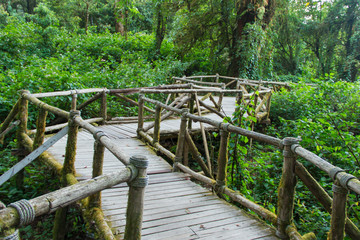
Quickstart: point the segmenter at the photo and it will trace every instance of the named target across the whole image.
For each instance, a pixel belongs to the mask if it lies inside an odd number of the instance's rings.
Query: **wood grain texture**
[[[105,125],[97,127],[106,133],[117,146],[129,156],[137,154],[146,155],[149,160],[148,174],[149,178],[149,184],[145,189],[144,208],[142,230],[142,239],[152,239],[156,240],[165,239],[262,239],[276,239],[274,230],[270,227],[236,207],[219,198],[211,191],[191,181],[188,174],[177,172],[172,172],[172,166],[163,159],[155,154],[148,146],[136,138],[137,123],[129,123],[114,125]],[[119,239],[123,239],[126,222],[126,209],[129,189],[126,183],[123,183],[102,191],[101,205],[105,216],[115,235]],[[93,147],[94,141],[91,134],[84,130],[79,131],[75,166],[79,181],[91,178],[92,172]],[[126,168],[123,164],[106,149],[104,155],[104,166],[103,173],[110,173]],[[55,144],[49,151],[61,164],[64,160],[66,136]],[[180,126],[180,119],[169,119],[161,122],[160,131],[178,131]],[[223,114],[230,116],[235,109],[235,98],[223,97]],[[205,115],[212,119],[221,121],[220,117],[214,113]],[[192,128],[200,130],[200,124],[194,122]],[[210,105],[212,101],[208,99],[203,102]],[[151,125],[151,122],[144,122],[144,127]],[[204,124],[205,129],[212,126]],[[150,129],[148,133],[152,133],[153,129]]]

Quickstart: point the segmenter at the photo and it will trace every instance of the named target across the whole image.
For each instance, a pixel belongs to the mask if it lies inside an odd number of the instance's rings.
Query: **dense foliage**
[[[0,99],[0,121],[2,122],[17,99],[17,90],[27,89],[33,92],[42,92],[94,87],[121,88],[156,85],[169,83],[171,76],[218,73],[231,76],[297,82],[301,84],[292,86],[292,90],[278,92],[273,96],[271,112],[272,125],[255,130],[281,138],[291,136],[301,136],[303,146],[356,176],[360,178],[360,109],[359,105],[360,33],[360,9],[358,0],[311,1],[295,0],[248,1],[206,0],[112,0],[0,0],[0,85],[2,92]],[[232,134],[230,140],[228,183],[252,200],[259,202],[275,212],[278,185],[282,164],[282,153],[269,146],[253,142],[250,148],[249,139]],[[313,231],[323,240],[329,228],[329,216],[299,181],[297,189],[295,223],[303,233]],[[47,170],[36,165],[26,169],[26,189],[17,189],[11,180],[0,188],[1,200],[7,203],[23,198],[30,198],[59,187],[57,181],[52,182],[50,189],[42,188],[50,181],[37,172]],[[13,165],[16,160],[10,153],[10,149],[15,146],[10,136],[1,147],[1,173]],[[356,225],[360,225],[359,201],[358,196],[350,195],[348,213]],[[304,164],[326,189],[331,189],[330,179],[310,165]],[[135,110],[126,105],[111,106],[110,115],[125,116],[132,114]],[[243,118],[241,110],[228,120],[250,130],[251,117]],[[70,98],[45,99],[63,109],[70,108]],[[42,231],[50,224],[51,219],[44,226],[37,224],[43,235],[28,235],[27,238],[40,239],[51,236],[50,230]],[[96,104],[81,113],[89,116],[100,107]],[[34,114],[30,115],[29,126],[34,127]],[[74,226],[83,224],[78,218]],[[32,113],[36,110],[30,107]]]
[[[359,120],[360,116],[359,100],[360,87],[359,83],[336,82],[317,80],[315,85],[310,86],[303,83],[293,85],[291,91],[284,90],[273,95],[271,114],[272,125],[258,130],[281,139],[285,137],[300,137],[302,146],[328,161],[334,165],[342,168],[359,178],[360,174],[360,130]],[[282,153],[277,148],[254,142],[253,147],[249,146],[248,139],[233,134],[230,139],[230,159],[228,180],[230,184],[251,199],[265,205],[274,212],[277,202],[277,188],[281,177]],[[295,203],[295,212],[294,219],[297,227],[303,234],[312,231],[321,239],[325,239],[329,230],[330,217],[300,180],[297,185]],[[332,180],[316,167],[308,162],[299,159],[315,178],[327,191],[331,193]],[[360,225],[360,215],[358,211],[359,202],[359,196],[350,193],[347,212],[356,225]],[[250,119],[245,118],[237,124],[249,129]],[[233,117],[233,121],[237,120],[239,116],[237,111]],[[233,158],[236,150],[237,157]]]

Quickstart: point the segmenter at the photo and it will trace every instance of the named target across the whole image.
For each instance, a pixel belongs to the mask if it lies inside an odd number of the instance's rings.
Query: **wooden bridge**
[[[301,236],[292,222],[294,194],[297,175],[332,215],[330,239],[344,239],[344,232],[353,239],[360,239],[360,231],[346,216],[345,210],[347,190],[360,194],[360,182],[353,176],[334,166],[300,146],[298,139],[290,138],[280,139],[240,128],[222,120],[237,110],[243,117],[250,116],[258,122],[268,122],[272,89],[287,84],[216,76],[174,78],[175,84],[154,87],[131,89],[91,89],[32,94],[23,90],[19,100],[1,126],[1,137],[17,124],[18,151],[27,154],[19,154],[19,164],[0,177],[0,184],[37,158],[53,168],[60,176],[64,188],[36,198],[17,202],[0,211],[0,227],[2,235],[16,238],[19,226],[29,224],[36,217],[56,211],[56,219],[54,225],[54,239],[64,239],[63,228],[67,206],[76,201],[81,201],[85,219],[96,229],[98,239],[289,239],[315,239],[313,232]],[[283,149],[284,155],[283,175],[279,189],[277,214],[245,198],[239,193],[228,188],[226,184],[227,149],[229,133],[236,133]],[[328,195],[297,160],[296,155],[316,165],[334,179],[333,201]],[[138,107],[138,117],[108,117],[108,102],[112,100],[111,95]],[[206,131],[219,131],[221,138],[218,160],[210,159]],[[51,98],[57,96],[72,96],[70,113],[45,103],[39,98]],[[100,117],[84,120],[78,111],[97,100],[101,100]],[[39,112],[36,130],[27,130],[28,102],[38,106]],[[68,120],[68,124],[45,127],[47,111]],[[159,143],[162,138],[177,136],[176,153],[171,152]],[[268,223],[262,221],[220,198],[224,196],[252,211]],[[204,158],[199,152],[193,140],[193,135],[201,135],[204,148]],[[187,167],[189,152],[201,168],[201,173]],[[95,94],[79,105],[77,99],[78,94]],[[44,133],[60,130],[57,134],[44,140]],[[168,95],[164,102],[147,97]],[[18,121],[11,123],[17,115]]]

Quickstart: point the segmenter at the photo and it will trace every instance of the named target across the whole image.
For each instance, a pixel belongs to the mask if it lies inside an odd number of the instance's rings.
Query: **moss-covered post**
[[[294,199],[296,183],[295,167],[296,163],[296,155],[292,152],[291,147],[294,144],[299,144],[299,139],[295,138],[288,137],[283,139],[283,143],[284,147],[283,154],[284,158],[283,162],[282,175],[278,191],[278,224],[276,234],[279,238],[284,239],[288,239],[286,232],[287,226],[291,225],[293,221],[293,215]]]
[[[107,119],[107,93],[105,89],[104,90],[102,94],[101,100],[101,104],[100,115],[103,119],[104,120],[100,123],[103,125],[104,125]]]
[[[183,109],[182,112],[180,127],[179,133],[176,150],[175,158],[175,162],[183,163],[183,159],[185,140],[185,136],[187,129],[187,122],[186,113],[190,112],[189,111],[189,109]],[[173,171],[179,171],[179,168],[178,170],[175,163],[174,166]]]
[[[270,95],[267,100],[266,107],[267,116],[266,114],[266,120],[269,120],[270,111],[271,107],[271,103],[272,93],[270,93]]]
[[[153,140],[153,144],[158,143],[160,139],[160,127],[161,117],[161,113],[162,109],[160,105],[156,105],[155,119],[154,126]]]
[[[183,158],[183,165],[188,166],[189,164],[189,148],[187,143],[186,141],[184,145]]]
[[[33,144],[33,150],[37,149],[37,148],[43,144],[45,135],[46,121],[47,114],[48,112],[42,108],[39,108],[38,117],[36,123],[36,132]]]
[[[138,102],[139,103],[138,108],[138,124],[137,135],[139,139],[140,137],[139,132],[142,131],[143,131],[144,117],[143,118],[144,110],[144,102],[143,97],[144,97],[143,95],[139,95]]]
[[[126,216],[126,222],[125,233],[124,240],[140,240],[141,238],[142,221],[143,215],[144,196],[145,188],[148,184],[148,180],[147,171],[148,161],[146,157],[141,155],[135,155],[130,158],[130,162],[131,168],[136,168],[138,172],[137,176],[133,180],[129,182],[129,187],[128,202]]]
[[[103,174],[103,166],[104,158],[105,146],[102,144],[100,142],[97,138],[94,143],[93,168],[92,175],[93,179],[94,178],[99,176]],[[99,192],[94,194],[89,197],[89,208],[100,208],[101,206],[101,192]]]
[[[69,174],[76,175],[75,166],[76,148],[77,140],[78,126],[73,120],[76,116],[80,115],[80,111],[72,110],[70,113],[68,136],[67,140],[65,156],[62,172],[61,181],[61,185],[64,187],[68,185],[67,180],[67,175]],[[66,218],[68,207],[64,207],[56,211],[53,230],[53,240],[60,240],[64,239],[67,231],[66,226]]]
[[[329,236],[329,240],[340,240],[344,239],[345,234],[344,229],[345,231],[346,209],[347,196],[348,192],[347,189],[343,188],[340,184],[338,180],[336,180],[332,187],[333,193],[332,211],[331,220],[331,226]]]
[[[24,133],[27,134],[27,130],[28,112],[28,102],[23,96],[24,93],[28,93],[28,91],[26,90],[21,90],[20,93],[21,97],[18,109],[18,119],[20,120],[20,124],[18,125],[17,134],[17,151],[18,161],[21,161],[26,155],[26,151],[24,146],[21,140],[22,139],[21,135]],[[23,189],[24,175],[24,170],[22,170],[17,173],[16,178],[16,185],[18,188]]]
[[[219,193],[221,193],[222,189],[227,186],[226,185],[227,166],[228,162],[228,150],[229,132],[222,130],[220,130],[220,146],[218,158],[218,169],[216,183]]]

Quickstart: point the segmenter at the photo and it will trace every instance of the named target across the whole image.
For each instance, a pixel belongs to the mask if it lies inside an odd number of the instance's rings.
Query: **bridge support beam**
[[[147,171],[148,161],[146,157],[141,155],[135,155],[130,158],[130,162],[131,168],[135,167],[138,171],[137,177],[128,183],[130,188],[129,187],[128,203],[126,215],[126,222],[125,233],[124,240],[140,240],[141,238],[142,221],[143,215],[144,196],[145,188],[148,184],[148,180]]]
[[[17,140],[18,138],[17,147],[17,154],[19,163],[27,154],[27,150],[26,152],[23,142],[21,141],[22,137],[21,137],[23,133],[27,134],[28,109],[28,100],[26,100],[23,96],[23,94],[27,92],[26,90],[22,90],[21,92],[20,90],[21,97],[19,102],[18,111],[18,118],[20,121],[20,123],[17,130]],[[24,170],[21,170],[16,176],[16,185],[19,189],[23,189],[24,175]]]
[[[183,163],[184,150],[185,142],[185,137],[187,130],[187,122],[186,113],[190,112],[189,111],[189,109],[183,109],[182,112],[180,127],[179,134],[178,138],[176,151],[175,158],[175,163]],[[173,171],[179,171],[179,170],[176,166],[176,164],[174,164],[173,169]]]
[[[67,179],[67,175],[70,174],[75,175],[76,172],[75,169],[76,145],[77,143],[78,125],[75,123],[74,118],[80,114],[80,112],[73,109],[70,113],[69,126],[67,143],[66,148],[65,157],[62,171],[61,182],[62,186],[65,187],[68,185]],[[68,208],[67,206],[56,211],[55,220],[53,230],[53,240],[60,240],[64,239],[67,232],[66,225],[66,219]]]
[[[295,169],[296,159],[296,155],[292,152],[291,147],[294,144],[298,144],[299,140],[295,138],[292,138],[284,138],[283,142],[284,148],[283,153],[284,157],[283,164],[282,175],[279,187],[278,194],[278,224],[276,234],[279,238],[284,239],[289,239],[286,230],[289,225],[292,225],[293,219],[294,197],[295,193],[296,181]]]
[[[141,131],[143,131],[144,119],[143,115],[144,113],[144,101],[143,97],[144,97],[143,95],[139,95],[138,102],[139,106],[138,104],[138,123],[137,134],[138,138],[142,138],[141,137],[139,133]]]
[[[346,206],[348,190],[342,187],[339,182],[340,181],[336,180],[332,187],[333,193],[332,213],[331,218],[331,227],[328,240],[340,240],[344,239],[345,231],[346,210]]]
[[[228,159],[228,150],[229,132],[222,130],[220,132],[221,139],[220,142],[220,146],[218,158],[218,171],[217,176],[216,185],[218,188],[222,188],[226,187],[226,178]]]
[[[156,107],[155,118],[154,127],[153,140],[153,144],[158,143],[160,139],[160,129],[161,117],[161,113],[162,109],[160,105],[157,105]]]

